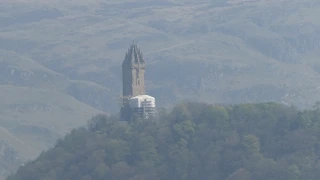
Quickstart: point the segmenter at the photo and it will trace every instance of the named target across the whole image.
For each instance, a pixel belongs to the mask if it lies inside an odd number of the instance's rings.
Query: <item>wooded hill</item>
[[[300,111],[293,107],[289,107],[273,103],[247,104],[225,106],[188,102],[176,105],[172,110],[161,110],[156,118],[147,120],[142,120],[134,118],[129,123],[119,121],[117,117],[98,115],[88,121],[88,126],[74,130],[63,139],[58,141],[54,147],[40,155],[36,160],[27,163],[18,170],[17,174],[10,176],[7,180],[105,180],[109,179],[124,180],[192,180],[197,179],[210,180],[214,179],[241,180],[278,180],[318,179],[320,174],[320,163],[319,159],[320,151],[320,110],[318,106],[311,110]]]

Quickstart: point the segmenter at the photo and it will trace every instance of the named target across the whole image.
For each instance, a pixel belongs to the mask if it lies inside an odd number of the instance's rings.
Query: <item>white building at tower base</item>
[[[135,114],[142,118],[149,119],[147,118],[151,117],[155,115],[156,104],[155,103],[155,98],[151,96],[147,95],[139,95],[129,99],[129,103],[131,110],[131,114]]]

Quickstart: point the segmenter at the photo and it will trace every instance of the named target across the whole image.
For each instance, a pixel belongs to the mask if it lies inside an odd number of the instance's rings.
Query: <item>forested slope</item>
[[[43,153],[35,160],[20,168],[16,174],[8,178],[8,180],[53,180],[57,179],[72,180],[104,180],[108,179],[125,180],[167,180],[222,179],[233,180],[294,180],[303,179],[314,180],[319,178],[320,172],[320,163],[319,159],[320,151],[319,141],[320,137],[320,109],[316,106],[313,110],[299,111],[294,108],[273,103],[247,104],[228,106],[210,105],[198,103],[186,102],[176,106],[170,111],[162,110],[157,118],[150,120],[144,120],[134,119],[128,123],[119,121],[116,117],[110,117],[99,115],[89,120],[87,128],[75,129],[62,140],[58,140],[55,147]]]

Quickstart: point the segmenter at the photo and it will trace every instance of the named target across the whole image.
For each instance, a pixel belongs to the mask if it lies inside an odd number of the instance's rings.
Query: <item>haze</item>
[[[71,1],[55,0],[0,0],[0,148],[5,149],[0,159],[0,173],[5,176],[16,170],[17,166],[29,159],[37,157],[41,151],[53,146],[56,140],[74,128],[85,125],[89,118],[100,113],[108,113],[113,114],[119,112],[119,98],[121,94],[121,63],[128,47],[135,41],[141,49],[147,62],[146,80],[148,93],[156,97],[158,106],[169,107],[183,100],[190,100],[211,103],[234,104],[272,101],[301,108],[311,108],[320,98],[319,88],[320,74],[320,21],[316,19],[319,15],[320,1],[316,0],[200,0],[196,1],[184,0],[163,0],[159,1],[143,0],[92,1],[88,0]]]

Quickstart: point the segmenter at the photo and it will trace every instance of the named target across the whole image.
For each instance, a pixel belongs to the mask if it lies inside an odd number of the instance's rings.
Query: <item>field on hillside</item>
[[[8,167],[15,167],[21,164],[26,160],[35,158],[43,151],[54,145],[57,139],[62,137],[71,130],[76,127],[83,126],[89,118],[101,112],[91,107],[76,100],[72,97],[61,93],[43,90],[35,88],[11,86],[9,85],[0,85],[0,95],[1,99],[0,108],[0,150],[2,148],[0,162],[0,171],[2,175],[5,174],[10,173]]]
[[[113,113],[118,112],[119,96],[121,92],[121,64],[126,50],[134,39],[141,49],[147,62],[146,82],[148,94],[156,97],[158,106],[169,106],[184,99],[189,99],[212,103],[233,103],[274,101],[297,106],[301,108],[311,107],[315,102],[320,100],[319,86],[320,78],[320,34],[320,21],[316,20],[319,15],[320,2],[316,0],[202,0],[196,1],[184,0],[166,0],[162,1],[140,0],[121,0],[117,1],[97,0],[74,0],[70,1],[56,0],[1,0],[0,5],[0,86],[1,97],[0,106],[0,133],[5,134],[2,139],[10,141],[9,146],[14,148],[24,158],[34,157],[43,149],[48,148],[57,138],[76,126],[83,125],[90,116],[102,112]],[[29,146],[34,149],[23,148]]]

